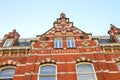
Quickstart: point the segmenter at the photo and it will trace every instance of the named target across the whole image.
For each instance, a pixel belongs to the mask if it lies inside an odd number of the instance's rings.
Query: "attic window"
[[[4,46],[5,47],[12,46],[13,40],[14,39],[7,39],[4,43],[3,47]]]
[[[119,43],[120,41],[120,34],[117,34],[115,35]]]

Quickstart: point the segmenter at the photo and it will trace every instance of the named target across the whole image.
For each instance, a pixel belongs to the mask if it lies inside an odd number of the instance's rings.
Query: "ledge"
[[[30,49],[32,47],[30,46],[12,46],[8,47],[0,47],[0,50],[10,50],[19,49],[17,50],[22,49]]]
[[[120,43],[100,43],[99,46],[120,46]]]

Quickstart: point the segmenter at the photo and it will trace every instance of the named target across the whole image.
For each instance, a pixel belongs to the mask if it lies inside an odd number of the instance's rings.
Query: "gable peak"
[[[66,14],[63,13],[63,11],[60,15],[60,18],[66,18]]]
[[[56,19],[58,20],[54,22],[54,27],[57,28],[65,28],[72,27],[73,26],[73,22],[69,22],[69,18],[66,18],[66,16],[63,12],[60,14],[60,18]]]

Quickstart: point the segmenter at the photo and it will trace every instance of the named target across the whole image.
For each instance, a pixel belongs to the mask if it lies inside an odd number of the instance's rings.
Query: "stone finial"
[[[112,24],[110,24],[110,26],[116,28],[116,26]]]
[[[60,18],[66,18],[65,14],[63,12],[60,14]]]

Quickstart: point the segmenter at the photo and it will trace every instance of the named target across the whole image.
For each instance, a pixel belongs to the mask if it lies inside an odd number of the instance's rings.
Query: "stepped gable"
[[[0,46],[4,46],[3,45],[7,39],[13,39],[12,47],[14,45],[15,45],[18,40],[20,36],[18,32],[14,29],[13,30],[13,31],[8,33],[7,35],[6,33],[0,45]]]
[[[120,35],[120,28],[117,28],[115,25],[111,24],[110,25],[111,27],[109,31],[108,30],[108,34],[112,37],[110,38],[115,42],[119,42],[118,38],[120,37],[119,33]]]
[[[61,13],[59,18],[53,23],[53,27],[43,34],[40,36],[48,36],[46,37],[51,36],[60,36],[64,35],[64,37],[67,33],[67,36],[70,35],[68,36],[73,35],[85,36],[86,38],[90,38],[87,36],[92,34],[90,33],[86,33],[83,31],[79,29],[73,25],[73,22],[71,22],[70,23],[69,18],[68,19],[64,13]],[[81,38],[83,38],[82,36]],[[71,34],[71,32],[72,32],[72,33]],[[37,35],[37,37],[38,37],[38,36]]]

